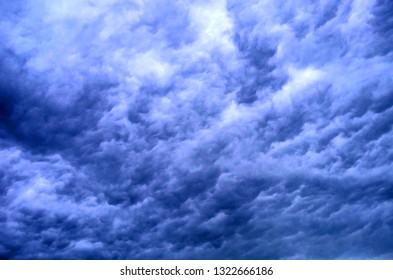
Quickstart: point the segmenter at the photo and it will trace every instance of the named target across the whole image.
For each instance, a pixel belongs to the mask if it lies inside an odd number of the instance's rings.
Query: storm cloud
[[[0,258],[7,259],[393,259],[393,24],[393,7],[391,1],[375,0],[302,0],[196,1],[104,0],[12,1],[0,0]]]

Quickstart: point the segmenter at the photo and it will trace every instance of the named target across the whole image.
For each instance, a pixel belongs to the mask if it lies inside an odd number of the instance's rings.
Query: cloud
[[[93,3],[89,1],[40,1],[26,4],[21,1],[0,4],[0,36],[4,38],[0,50],[0,216],[0,257],[4,259],[367,259],[393,258],[392,230],[392,155],[393,80],[387,73],[392,72],[390,4],[385,1],[235,1],[131,1],[109,0]]]

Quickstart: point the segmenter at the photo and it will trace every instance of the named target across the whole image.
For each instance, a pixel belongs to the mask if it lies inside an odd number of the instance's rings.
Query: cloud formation
[[[18,1],[0,1],[0,206],[0,258],[7,259],[322,259],[393,259],[393,130],[393,48],[392,3],[381,0],[265,1],[255,0],[185,1],[113,0],[95,1]]]

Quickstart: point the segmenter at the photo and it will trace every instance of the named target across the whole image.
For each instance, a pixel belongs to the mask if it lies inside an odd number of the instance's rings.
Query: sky
[[[56,0],[0,0],[0,259],[393,259],[393,2],[388,0],[197,0]]]

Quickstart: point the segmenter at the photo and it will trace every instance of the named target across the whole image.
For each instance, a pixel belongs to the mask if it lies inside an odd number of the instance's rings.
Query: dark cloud
[[[22,3],[22,1],[0,2],[0,35],[3,39],[0,48],[0,228],[0,259],[389,259],[393,257],[393,221],[391,215],[393,208],[392,144],[393,92],[391,43],[391,5],[389,1],[231,1],[208,2],[180,1],[99,1],[73,1]]]
[[[391,1],[383,0],[377,0],[373,8],[373,14],[374,16],[371,21],[380,37],[380,44],[378,45],[378,49],[377,53],[384,55],[388,54],[392,51],[393,31],[393,5]]]

